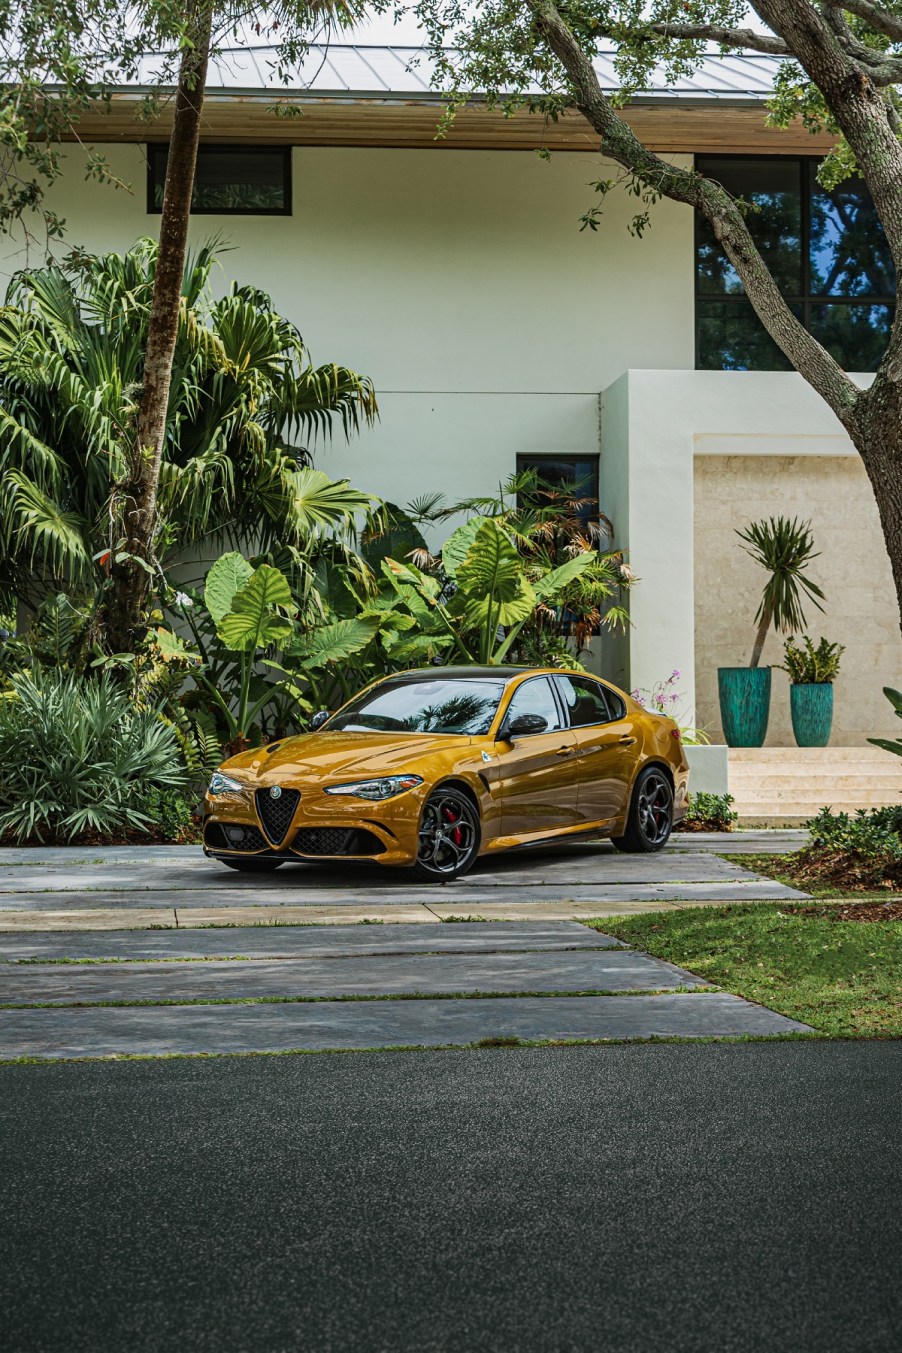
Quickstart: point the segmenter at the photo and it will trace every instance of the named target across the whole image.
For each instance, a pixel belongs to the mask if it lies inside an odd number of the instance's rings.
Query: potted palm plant
[[[771,668],[758,666],[768,631],[772,624],[777,632],[787,633],[798,632],[806,625],[801,601],[803,594],[821,609],[822,590],[806,576],[806,570],[816,555],[809,522],[779,517],[750,523],[744,530],[735,532],[745,543],[743,548],[768,574],[755,620],[758,625],[749,667],[718,668],[718,687],[723,728],[727,745],[735,747],[760,747],[766,737],[770,708]]]
[[[822,636],[816,649],[809,637],[804,636],[801,646],[790,636],[784,644],[785,661],[783,668],[790,677],[790,701],[792,725],[796,742],[799,747],[822,747],[828,744],[832,726],[833,712],[833,683],[837,675],[844,646],[829,642]]]

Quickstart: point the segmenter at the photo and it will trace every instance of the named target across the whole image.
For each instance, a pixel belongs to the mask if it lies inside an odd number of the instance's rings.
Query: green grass
[[[902,1037],[902,921],[857,923],[830,920],[828,904],[818,916],[794,915],[786,904],[755,904],[687,909],[672,913],[655,913],[627,918],[605,918],[587,922],[594,928],[617,937],[635,947],[687,969],[707,981],[805,1023],[828,1037]]]

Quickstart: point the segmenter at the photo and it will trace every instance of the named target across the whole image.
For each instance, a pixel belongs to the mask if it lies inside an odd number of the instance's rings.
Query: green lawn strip
[[[379,1053],[410,1053],[487,1050],[495,1051],[550,1050],[583,1047],[664,1044],[727,1044],[798,1041],[809,1041],[813,1036],[802,1031],[777,1034],[708,1035],[698,1037],[654,1035],[618,1038],[525,1039],[514,1036],[499,1035],[468,1043],[380,1045],[362,1048],[347,1048],[263,1050],[239,1052],[157,1053],[118,1053],[78,1057],[46,1057],[26,1056],[14,1058],[0,1058],[0,1066],[57,1066],[68,1063],[167,1060],[209,1060],[230,1057],[280,1057],[353,1055]]]
[[[586,922],[590,927],[624,940],[634,947],[686,969],[713,984],[811,1026],[822,1035],[832,1037],[902,1037],[902,922],[841,922],[825,916],[799,916],[785,903],[757,903],[646,914],[627,918],[603,918]]]
[[[0,1003],[0,1009],[9,1011],[44,1009],[61,1010],[107,1008],[153,1008],[179,1006],[232,1006],[239,1005],[337,1003],[441,1000],[503,999],[604,996],[648,996],[686,994],[715,990],[712,985],[679,986],[656,989],[608,989],[589,988],[585,989],[451,992],[424,992],[373,994],[350,994],[323,996],[276,995],[253,997],[205,997],[164,999],[79,1001],[73,1000],[19,1003]]]

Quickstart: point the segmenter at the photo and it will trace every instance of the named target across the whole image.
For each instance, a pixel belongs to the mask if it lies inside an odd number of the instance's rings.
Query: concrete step
[[[802,822],[814,816],[825,806],[847,812],[883,806],[902,806],[902,761],[879,748],[855,747],[728,749],[729,786],[741,823],[771,826]]]
[[[728,748],[729,763],[754,763],[770,765],[781,763],[796,764],[802,762],[813,764],[823,762],[831,765],[843,760],[883,762],[891,764],[892,754],[883,749],[864,744],[850,746],[830,746],[822,748],[776,747],[748,748]]]

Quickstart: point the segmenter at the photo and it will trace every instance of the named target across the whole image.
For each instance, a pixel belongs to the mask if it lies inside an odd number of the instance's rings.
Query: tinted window
[[[191,209],[196,214],[289,214],[291,209],[290,149],[281,147],[240,147],[200,146],[198,154]],[[168,155],[168,145],[149,145],[148,150],[148,212],[157,213],[161,210]]]
[[[575,728],[608,722],[611,718],[605,691],[599,684],[589,679],[562,676],[556,679],[567,708],[570,726]]]
[[[746,222],[792,311],[847,371],[876,370],[885,350],[894,313],[895,273],[884,233],[865,183],[854,176],[829,192],[816,182],[818,161],[812,158],[696,157],[698,171],[719,182],[734,196],[749,204]],[[789,370],[792,365],[771,339],[744,296],[743,286],[704,218],[696,217],[696,365],[701,369],[736,370]]]
[[[529,679],[515,691],[507,712],[506,719],[511,721],[524,714],[536,714],[546,719],[546,731],[556,731],[562,729],[563,725],[550,683],[546,677]]]
[[[388,681],[368,692],[324,724],[327,730],[420,732],[478,735],[487,733],[504,689],[504,682],[489,680],[445,679],[439,677],[431,679]]]

